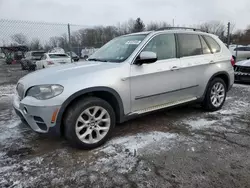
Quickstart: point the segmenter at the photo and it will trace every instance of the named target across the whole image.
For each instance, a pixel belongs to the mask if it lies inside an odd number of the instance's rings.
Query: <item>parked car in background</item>
[[[230,50],[232,54],[236,60],[237,61],[245,60],[250,59],[250,46],[244,46],[240,45],[240,46],[229,47]]]
[[[235,81],[244,82],[250,82],[250,60],[242,60],[244,61],[240,61],[236,63],[234,68],[235,72]]]
[[[67,52],[67,55],[70,56],[72,53],[72,60],[76,62],[79,61],[80,58],[79,57],[75,52],[71,52],[71,53],[70,55],[70,52]]]
[[[46,53],[42,56],[41,60],[37,61],[36,64],[36,69],[41,69],[50,67],[55,66],[63,65],[64,64],[71,63],[71,59],[70,58],[67,54],[61,53]]]
[[[44,51],[30,51],[26,53],[24,58],[23,59],[22,58],[20,62],[22,70],[35,70],[36,66],[36,61],[41,60],[42,56],[47,52]]]
[[[0,59],[4,59],[5,58],[5,54],[4,53],[0,53]]]
[[[95,48],[91,47],[93,48],[86,48],[82,49],[81,54],[81,58],[86,59],[96,52],[96,51],[99,49]]]
[[[75,147],[88,149],[100,146],[110,137],[116,123],[120,123],[143,114],[188,103],[199,102],[207,111],[215,111],[221,109],[226,99],[227,93],[231,88],[234,82],[234,61],[229,50],[217,36],[194,30],[163,29],[156,31],[136,33],[118,37],[112,40],[87,59],[86,63],[73,63],[63,66],[55,67],[28,75],[19,80],[17,84],[17,93],[13,98],[13,105],[17,114],[29,124],[34,131],[41,133],[52,131],[65,135],[68,141]]]

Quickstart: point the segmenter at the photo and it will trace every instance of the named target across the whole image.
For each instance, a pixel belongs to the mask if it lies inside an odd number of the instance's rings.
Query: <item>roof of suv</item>
[[[128,34],[127,36],[132,35],[144,34],[146,35],[151,34],[155,33],[153,34],[162,33],[182,33],[195,34],[210,35],[214,35],[206,32],[203,32],[198,30],[196,31],[192,30],[176,29],[164,29],[166,30],[162,29],[164,30],[156,30],[152,31],[140,32]]]

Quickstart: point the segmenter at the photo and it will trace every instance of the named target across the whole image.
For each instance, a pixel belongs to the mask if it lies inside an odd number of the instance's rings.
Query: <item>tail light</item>
[[[53,65],[54,63],[50,61],[47,61],[48,66],[49,65]]]
[[[235,64],[235,60],[232,56],[231,60],[231,64],[234,68]]]

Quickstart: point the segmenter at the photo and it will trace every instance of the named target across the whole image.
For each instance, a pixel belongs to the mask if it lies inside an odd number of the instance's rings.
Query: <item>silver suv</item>
[[[116,38],[109,42],[92,55],[87,61],[69,64],[38,71],[28,75],[19,80],[17,86],[13,104],[17,114],[36,132],[43,133],[54,131],[59,134],[63,134],[72,145],[81,148],[88,149],[98,147],[108,139],[116,123],[120,123],[140,115],[162,109],[192,102],[199,102],[206,110],[213,111],[220,109],[224,104],[227,93],[234,83],[233,59],[230,52],[217,36],[195,30],[166,28],[161,30],[131,34]]]

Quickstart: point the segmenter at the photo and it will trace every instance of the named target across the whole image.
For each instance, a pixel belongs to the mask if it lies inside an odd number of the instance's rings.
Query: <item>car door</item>
[[[178,94],[180,87],[180,75],[178,71],[178,67],[180,66],[180,60],[176,56],[176,51],[175,34],[160,34],[153,37],[143,49],[142,51],[147,51],[156,52],[158,60],[154,63],[150,64],[144,64],[140,66],[138,65],[132,64],[130,73],[131,95],[131,110],[132,112],[158,106],[159,105],[166,104],[178,100]]]
[[[180,66],[181,82],[182,98],[193,99],[199,97],[199,86],[201,82],[204,71],[209,64],[214,62],[213,61],[213,55],[210,49],[204,39],[198,35],[194,34],[191,34],[181,33],[177,35],[178,41],[180,61],[181,66]]]

